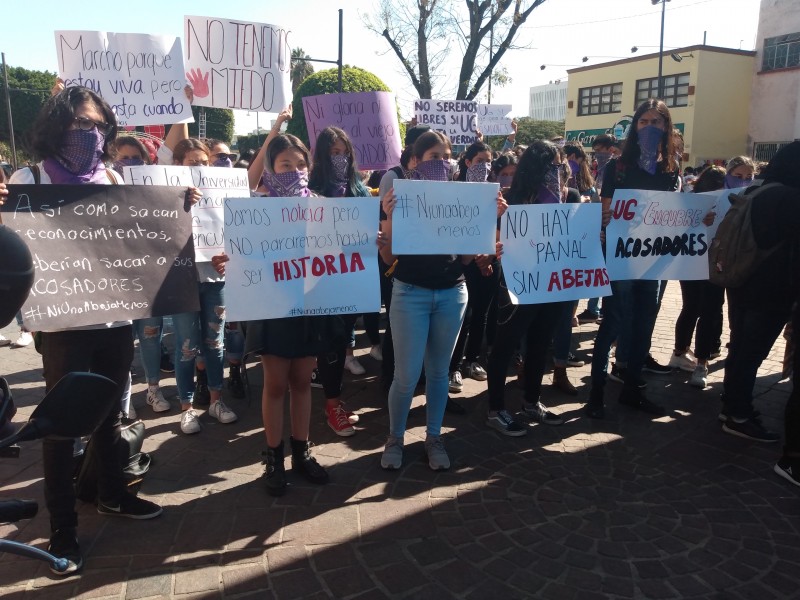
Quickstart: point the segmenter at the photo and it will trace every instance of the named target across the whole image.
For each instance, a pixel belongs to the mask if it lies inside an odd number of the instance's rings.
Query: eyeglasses
[[[84,131],[90,131],[96,128],[101,135],[106,136],[114,127],[108,123],[95,121],[84,117],[77,117],[73,120],[78,124],[79,128]]]
[[[237,155],[233,153],[229,154],[225,153],[216,153],[218,154],[214,154],[214,157],[219,160],[223,160],[226,158],[232,161],[232,162],[236,160],[237,156]]]

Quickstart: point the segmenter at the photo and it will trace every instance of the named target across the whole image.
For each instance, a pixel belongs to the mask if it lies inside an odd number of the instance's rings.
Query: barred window
[[[621,111],[622,83],[614,83],[605,85],[579,89],[578,116],[612,113],[617,113]]]
[[[777,69],[796,67],[800,66],[800,32],[769,38],[764,39],[764,47],[762,67],[762,71],[769,71]]]
[[[668,107],[683,107],[688,105],[689,85],[689,73],[684,73],[680,74],[672,75],[662,77],[663,83],[663,99]],[[654,97],[658,97],[658,77],[639,80],[636,81],[636,98],[634,106],[634,111],[643,102],[649,98]]]

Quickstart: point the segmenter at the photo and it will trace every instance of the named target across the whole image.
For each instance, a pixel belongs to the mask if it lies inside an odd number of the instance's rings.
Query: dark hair
[[[540,186],[544,183],[546,171],[556,158],[563,160],[563,150],[551,142],[543,140],[534,140],[523,153],[521,157],[507,197],[510,203],[522,204],[527,203],[532,203],[535,199]]]
[[[337,141],[341,141],[345,146],[346,154],[350,159],[347,171],[345,196],[349,197],[370,195],[358,174],[355,153],[351,140],[342,129],[330,126],[322,130],[317,139],[314,154],[314,161],[309,180],[309,188],[319,194],[326,196],[331,195],[331,187],[333,180],[333,167],[330,155],[331,149]]]
[[[495,177],[506,167],[512,165],[518,165],[519,161],[519,157],[512,151],[508,151],[499,155],[492,163],[492,172]]]
[[[265,156],[265,169],[274,174],[273,166],[278,155],[287,150],[298,150],[303,156],[310,170],[312,164],[309,151],[300,139],[291,134],[280,134],[271,140]]]
[[[613,147],[617,141],[614,135],[606,134],[602,134],[595,137],[591,144],[593,149],[598,146],[609,149]]]
[[[209,160],[211,156],[209,148],[204,142],[196,138],[187,138],[179,141],[175,146],[173,150],[173,164],[178,165],[182,164],[186,156],[190,151],[197,150],[203,151]]]
[[[484,152],[490,152],[493,150],[488,145],[480,141],[476,141],[467,148],[465,152],[463,152],[459,159],[458,164],[459,169],[456,181],[466,181],[467,169],[466,160],[472,161],[477,154]]]
[[[39,159],[54,158],[60,154],[63,138],[74,122],[76,109],[81,105],[87,103],[93,104],[102,115],[110,128],[109,132],[105,135],[101,160],[106,161],[110,158],[109,150],[116,138],[117,132],[117,119],[110,107],[101,97],[88,88],[77,86],[72,86],[64,89],[54,96],[50,97],[40,111],[31,129],[29,141],[33,154]]]
[[[582,193],[589,191],[594,185],[594,179],[589,168],[589,163],[586,152],[579,143],[568,142],[564,145],[563,152],[567,158],[574,155],[583,160],[579,164],[579,169],[578,173],[572,173],[576,188]]]
[[[800,188],[800,141],[794,141],[781,148],[773,157],[760,174],[765,182],[777,182],[795,188]]]
[[[121,136],[116,139],[114,145],[114,157],[116,160],[116,156],[122,146],[130,146],[136,148],[145,164],[150,164],[151,160],[149,152],[140,140],[132,136]]]
[[[660,172],[675,172],[678,168],[678,164],[674,157],[673,126],[671,116],[667,107],[663,101],[654,98],[650,98],[642,103],[633,115],[631,125],[619,160],[626,166],[636,166],[640,157],[640,150],[637,124],[642,115],[651,110],[657,111],[664,120],[664,130],[660,145],[661,160],[659,161],[658,166]]]
[[[725,178],[726,172],[723,167],[714,165],[708,165],[700,174],[694,182],[693,187],[693,192],[697,193],[708,192],[722,189],[725,185]]]
[[[441,144],[449,147],[449,140],[445,135],[438,131],[430,130],[420,135],[417,139],[413,146],[413,151],[412,156],[420,160],[429,149]]]
[[[250,161],[240,158],[240,159],[236,161],[233,165],[234,168],[241,168],[248,169],[250,165]]]

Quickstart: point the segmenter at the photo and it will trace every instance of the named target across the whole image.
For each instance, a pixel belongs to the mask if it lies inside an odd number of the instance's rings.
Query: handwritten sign
[[[708,278],[708,261],[706,255],[711,242],[711,235],[702,221],[715,203],[716,196],[701,194],[617,189],[612,200],[612,219],[606,230],[606,260],[611,280],[703,280]]]
[[[313,155],[319,133],[328,126],[335,126],[345,131],[353,144],[356,155],[357,168],[365,170],[386,170],[400,163],[401,146],[394,95],[389,92],[360,92],[360,93],[316,95],[303,98],[303,105],[311,149]]]
[[[134,185],[155,185],[187,187],[197,187],[204,196],[191,208],[192,220],[192,235],[197,262],[210,262],[213,256],[224,252],[224,199],[228,197],[246,197],[250,194],[247,173],[244,169],[235,169],[215,167],[149,166],[125,167],[125,182]]]
[[[501,239],[504,251],[502,258],[503,274],[513,304],[532,304],[565,301],[611,295],[611,287],[602,254],[600,237],[601,223],[601,208],[599,204],[546,204],[542,205],[515,205],[509,207],[501,222]]]
[[[478,103],[471,101],[441,101],[421,99],[414,102],[414,112],[418,124],[427,124],[433,129],[441,132],[448,136],[452,144],[460,144],[469,145],[477,140],[476,125]]]
[[[378,311],[380,307],[380,275],[378,270],[376,236],[380,201],[376,198],[270,198],[225,199],[225,250],[230,259],[226,267],[226,309],[229,319],[237,321],[303,316],[329,315]]]
[[[512,126],[512,119],[509,115],[512,109],[512,105],[502,105],[478,104],[477,127],[485,136],[494,135],[508,135],[514,132]]]
[[[198,106],[250,110],[261,112],[280,112],[291,102],[290,70],[291,54],[290,31],[281,26],[211,17],[184,16],[184,32],[187,78],[192,86],[194,95],[193,104]]]
[[[172,188],[156,187],[135,189],[125,185],[8,185],[9,196],[2,210],[4,223],[18,232],[31,251],[36,272],[33,286],[22,311],[25,326],[32,331],[45,331],[199,310],[198,293],[191,236],[191,219],[183,209],[183,193]]]
[[[393,183],[397,202],[392,218],[392,252],[397,255],[475,254],[494,254],[495,248],[498,183],[486,183],[442,182],[398,179]]]
[[[115,114],[120,126],[150,125],[193,122],[192,111],[184,92],[186,81],[184,75],[183,57],[179,38],[145,34],[112,33],[96,31],[56,31],[55,36],[60,76],[66,86],[83,86],[92,90],[106,100]]]

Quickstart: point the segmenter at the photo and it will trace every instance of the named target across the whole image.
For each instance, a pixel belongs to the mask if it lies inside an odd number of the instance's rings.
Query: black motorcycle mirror
[[[82,372],[73,372],[66,375],[48,392],[32,414],[28,422],[21,427],[17,432],[0,442],[0,449],[22,441],[30,441],[46,436],[51,435],[73,438],[91,434],[108,414],[114,403],[118,401],[115,382],[97,374]]]

